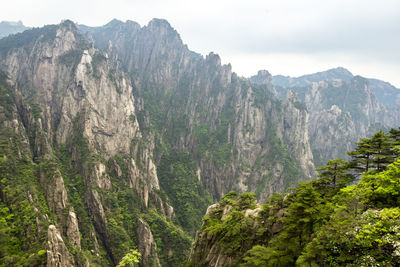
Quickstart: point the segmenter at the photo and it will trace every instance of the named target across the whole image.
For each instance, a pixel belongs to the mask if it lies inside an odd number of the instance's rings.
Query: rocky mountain
[[[14,34],[22,32],[28,29],[30,29],[30,27],[27,27],[23,25],[22,21],[14,22],[5,21],[1,21],[0,24],[0,38],[6,37],[7,36],[11,34]]]
[[[368,79],[371,88],[378,99],[381,103],[385,105],[388,109],[399,108],[400,106],[400,89],[395,87],[389,83],[376,79]]]
[[[268,85],[257,85],[232,73],[230,65],[222,65],[218,55],[211,53],[206,58],[191,51],[182,42],[178,33],[165,20],[155,19],[143,27],[132,21],[123,22],[115,20],[102,27],[86,27],[67,20],[58,25],[51,25],[8,36],[0,40],[0,107],[0,164],[2,226],[1,260],[5,265],[90,266],[113,266],[131,249],[137,247],[142,256],[141,266],[161,266],[181,265],[188,255],[191,242],[207,206],[231,190],[255,192],[261,201],[276,191],[281,192],[300,181],[311,179],[315,174],[308,133],[308,112],[300,103],[296,95],[289,93],[282,101],[273,96]]]
[[[308,128],[314,159],[314,163],[318,166],[323,165],[327,160],[338,157],[346,158],[346,152],[352,149],[356,141],[360,138],[367,137],[379,129],[387,129],[398,126],[399,121],[400,108],[397,104],[397,100],[400,96],[400,90],[387,83],[374,79],[369,79],[358,76],[354,76],[344,68],[335,68],[327,71],[295,78],[280,76],[271,77],[269,73],[262,71],[249,79],[256,83],[273,84],[272,92],[281,99],[285,97],[289,90],[294,91],[310,114]]]
[[[350,81],[354,76],[350,71],[342,67],[337,67],[329,70],[312,74],[300,76],[301,77],[294,77],[278,75],[272,77],[272,84],[278,87],[290,88],[295,87],[301,87],[310,86],[313,82],[327,81],[325,82],[336,80]],[[395,87],[389,83],[376,79],[370,78],[366,78],[368,81],[370,87],[380,103],[384,105],[389,109],[396,107],[398,108],[400,103],[400,89]],[[262,80],[268,77],[268,73],[264,70],[259,72],[256,76],[253,76],[249,79],[256,83],[261,83]]]
[[[294,77],[278,75],[272,77],[272,82],[275,86],[286,87],[302,87],[310,85],[314,82],[325,81],[330,81],[338,79],[343,80],[350,80],[353,78],[353,74],[348,70],[342,67],[338,67],[336,68],[327,70],[327,71],[318,72],[313,74],[304,75],[299,77]],[[249,78],[253,81],[259,83],[255,79],[259,78],[263,76],[263,71],[260,71],[257,76]]]
[[[242,191],[257,191],[256,184],[264,184],[258,190],[261,198],[290,184],[286,179],[289,175],[281,175],[282,163],[277,163],[275,159],[266,161],[265,157],[271,149],[271,143],[274,138],[283,145],[278,150],[287,155],[306,155],[301,162],[292,157],[282,164],[297,165],[285,169],[293,171],[297,169],[307,177],[313,176],[311,155],[307,149],[308,135],[303,131],[301,136],[296,136],[296,142],[304,144],[304,150],[287,144],[294,142],[289,136],[296,128],[305,128],[307,112],[293,112],[298,121],[284,117],[293,109],[297,110],[292,104],[293,98],[281,103],[271,96],[265,86],[256,86],[232,73],[230,65],[222,65],[218,55],[211,53],[205,58],[191,51],[182,42],[178,33],[164,20],[154,19],[146,27],[140,28],[138,24],[129,21],[125,23],[115,20],[100,28],[85,29],[89,39],[93,39],[96,46],[105,50],[116,66],[120,65],[130,74],[136,93],[143,101],[143,109],[138,113],[140,126],[144,131],[149,133],[148,139],[153,139],[177,150],[189,153],[198,165],[199,178],[211,194],[216,199],[231,189]],[[160,162],[167,151],[156,144],[155,160]],[[266,188],[272,188],[272,191],[261,192]],[[282,131],[284,122],[288,130]],[[260,182],[262,176],[265,181]],[[265,187],[265,182],[270,186]]]

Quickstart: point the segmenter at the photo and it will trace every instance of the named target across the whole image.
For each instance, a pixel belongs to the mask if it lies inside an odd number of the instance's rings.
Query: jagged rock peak
[[[257,74],[249,78],[251,82],[258,84],[262,84],[271,85],[272,80],[272,76],[269,71],[265,70],[259,70]]]
[[[221,59],[219,55],[213,52],[210,52],[206,57],[206,61],[210,61],[209,62],[219,66],[221,65]]]
[[[148,23],[148,25],[146,26],[151,27],[166,27],[172,29],[173,29],[168,21],[164,19],[154,18]]]
[[[72,21],[68,19],[65,19],[64,21],[63,19],[59,25],[60,28],[66,28],[72,31],[76,31],[77,29],[76,24]]]
[[[339,74],[345,75],[350,77],[354,75],[347,69],[343,67],[335,67],[337,68],[333,68],[326,71],[327,72]]]
[[[257,75],[260,76],[271,76],[271,75],[268,70],[259,70]]]
[[[146,27],[147,28],[151,31],[156,31],[160,33],[161,34],[176,35],[180,40],[180,36],[178,33],[170,24],[167,20],[163,19],[153,18],[148,24]]]
[[[369,84],[369,83],[368,79],[365,78],[361,76],[357,75],[355,76],[354,76],[352,80],[355,82],[362,84],[366,84],[365,85]]]
[[[115,18],[113,19],[109,22],[102,27],[111,27],[123,24],[124,22]]]

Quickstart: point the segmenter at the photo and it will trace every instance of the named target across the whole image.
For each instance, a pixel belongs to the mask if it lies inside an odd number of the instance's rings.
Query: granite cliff
[[[344,68],[337,68],[295,78],[278,75],[272,77],[267,71],[261,71],[249,79],[256,83],[272,84],[271,88],[274,95],[282,99],[286,96],[288,90],[293,91],[304,105],[309,113],[309,121],[308,128],[315,166],[320,166],[330,159],[339,157],[346,158],[346,151],[351,150],[358,139],[370,136],[379,129],[389,129],[398,125],[400,120],[400,108],[398,100],[400,96],[400,90],[389,84],[376,79],[369,79],[354,75]]]
[[[3,253],[6,264],[62,266],[104,266],[117,264],[129,249],[137,247],[142,255],[141,266],[181,265],[188,255],[192,237],[201,224],[201,218],[209,204],[231,190],[256,192],[259,199],[264,199],[276,191],[282,191],[302,180],[310,180],[315,174],[307,130],[308,112],[297,105],[298,101],[295,95],[289,93],[283,102],[269,94],[268,86],[254,84],[232,72],[230,65],[222,65],[218,55],[211,53],[206,58],[191,51],[182,42],[178,33],[164,20],[154,19],[144,28],[130,21],[124,23],[115,20],[102,27],[93,28],[75,24],[67,20],[60,24],[36,28],[0,39],[0,62],[2,94],[1,111],[1,171],[2,175],[1,204],[6,218],[6,240],[21,239],[13,247],[6,241]],[[14,207],[23,196],[28,196],[26,203],[18,208]]]

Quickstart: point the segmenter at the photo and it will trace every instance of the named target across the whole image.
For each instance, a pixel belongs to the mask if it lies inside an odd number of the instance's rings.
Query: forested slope
[[[247,193],[239,194],[232,192],[224,196],[223,200],[209,208],[207,214],[203,219],[202,229],[197,235],[192,251],[189,265],[194,266],[363,266],[398,266],[400,262],[400,207],[400,161],[397,159],[399,155],[400,131],[393,128],[389,133],[377,132],[373,137],[361,139],[356,145],[356,149],[349,153],[351,161],[339,159],[330,160],[324,167],[319,168],[319,179],[310,182],[302,183],[285,194],[275,194],[262,205],[257,205],[253,196]]]

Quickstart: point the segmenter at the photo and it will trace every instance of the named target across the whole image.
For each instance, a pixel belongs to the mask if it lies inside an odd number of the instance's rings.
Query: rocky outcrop
[[[271,92],[283,100],[289,90],[295,92],[302,103],[304,103],[309,113],[308,131],[310,136],[310,142],[314,158],[314,163],[318,166],[325,164],[327,160],[338,157],[347,158],[346,152],[352,149],[355,142],[362,138],[370,135],[381,128],[386,129],[393,127],[397,128],[400,121],[400,109],[396,106],[397,100],[400,96],[400,91],[389,84],[375,79],[368,79],[356,76],[344,68],[337,68],[326,71],[294,78],[281,76],[270,77],[268,73],[260,71],[257,75],[250,78],[252,82],[270,84],[271,78],[273,86]]]
[[[286,99],[283,120],[283,135],[288,148],[289,153],[296,159],[299,167],[305,177],[316,177],[315,168],[313,162],[313,154],[311,150],[308,131],[309,127],[309,116],[306,108],[292,91],[289,91]]]
[[[289,133],[295,128],[288,128],[283,135],[283,115],[276,110],[283,107],[268,92],[268,87],[252,85],[232,72],[230,65],[221,65],[221,60],[218,55],[211,53],[204,58],[188,49],[182,42],[178,33],[164,20],[154,19],[146,26],[142,27],[132,22],[113,21],[103,27],[93,28],[81,27],[81,31],[89,35],[95,41],[95,46],[105,50],[111,61],[116,65],[121,64],[131,76],[136,97],[140,128],[146,132],[144,138],[151,140],[156,136],[177,150],[187,151],[194,156],[198,166],[200,180],[216,199],[231,189],[243,192],[247,190],[257,192],[261,200],[275,191],[282,191],[290,184],[295,183],[296,178],[290,177],[285,173],[283,164],[265,159],[271,151],[271,141],[276,135],[282,144],[281,150],[304,157],[304,162],[298,162],[293,158],[285,162],[293,161],[294,169],[299,169],[299,175],[307,179],[313,177],[308,165],[310,155],[302,155],[309,152],[307,134],[298,136],[296,140],[303,139],[305,149],[299,150],[300,146],[291,145],[288,149],[286,142],[294,136]],[[156,165],[165,152],[158,143],[151,145]],[[211,146],[206,142],[215,143],[200,156],[197,151],[203,151],[205,146]],[[209,136],[200,137],[199,128]],[[293,113],[294,116],[306,116],[305,113]],[[296,127],[306,127],[303,123]],[[272,81],[270,76],[266,81]]]
[[[153,236],[150,230],[148,225],[141,219],[139,219],[138,222],[137,234],[138,236],[138,250],[141,254],[144,260],[141,262],[141,266],[161,266],[158,258],[157,251],[157,246],[154,241]]]
[[[281,225],[276,219],[283,216],[283,212],[276,210],[277,214],[266,212],[265,207],[255,205],[251,207],[240,206],[240,199],[237,203],[237,199],[225,196],[225,200],[210,206],[209,207],[203,219],[203,224],[201,229],[197,232],[195,241],[194,241],[188,261],[188,266],[211,266],[215,267],[230,266],[239,266],[248,250],[260,243],[267,244],[273,235],[280,231]]]
[[[135,176],[140,186],[133,187],[149,206],[149,194],[155,194],[152,190],[159,190],[156,168],[152,160],[151,152],[145,147],[140,148],[131,142],[142,138],[136,116],[135,104],[130,79],[108,62],[107,55],[100,51],[92,48],[77,32],[75,25],[68,20],[59,25],[53,25],[33,31],[26,43],[20,42],[18,46],[2,47],[0,68],[7,73],[12,81],[19,86],[15,91],[17,106],[32,145],[35,159],[40,162],[40,181],[50,210],[57,215],[57,220],[62,231],[60,235],[78,249],[80,249],[79,221],[74,210],[70,205],[63,175],[53,152],[61,146],[67,147],[64,153],[70,153],[71,157],[70,165],[64,167],[79,178],[85,187],[85,195],[80,196],[87,206],[89,214],[93,219],[93,225],[100,234],[106,248],[110,249],[107,212],[111,207],[104,203],[104,197],[96,189],[112,190],[111,178],[105,163],[111,158],[117,155],[122,155],[133,162],[140,162],[140,166],[135,171],[128,168],[129,176]],[[69,185],[73,193],[76,188]],[[86,224],[86,231],[91,228]],[[88,239],[89,232],[85,232]],[[158,203],[164,200],[158,199]]]
[[[75,213],[73,207],[71,207],[69,211],[66,226],[67,226],[66,235],[67,236],[70,243],[75,247],[79,249],[81,248],[81,243],[79,231],[78,221]]]
[[[329,159],[339,157],[346,157],[346,152],[352,149],[355,142],[360,138],[367,137],[380,128],[384,128],[392,126],[396,127],[396,120],[390,115],[385,107],[379,103],[374,94],[370,88],[367,80],[360,77],[355,77],[349,81],[337,80],[330,82],[324,82],[314,83],[306,91],[304,95],[304,101],[310,113],[310,119],[309,130],[312,143],[311,145],[319,166]]]
[[[66,267],[74,265],[74,261],[72,256],[68,250],[60,233],[54,225],[50,225],[48,229],[47,246],[47,267]]]

